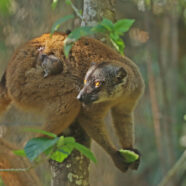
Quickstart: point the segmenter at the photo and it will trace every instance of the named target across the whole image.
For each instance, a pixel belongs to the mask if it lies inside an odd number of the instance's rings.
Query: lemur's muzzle
[[[79,93],[77,97],[78,100],[83,103],[87,105],[92,103],[98,99],[98,97],[93,94],[89,93],[90,94],[84,93],[84,89],[82,89]]]

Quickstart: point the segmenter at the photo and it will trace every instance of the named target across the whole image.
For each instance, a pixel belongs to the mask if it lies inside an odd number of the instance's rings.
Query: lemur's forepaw
[[[136,149],[132,149],[132,148],[130,149],[120,150],[115,153],[113,160],[115,164],[122,172],[126,172],[128,169],[137,170],[139,166],[140,162],[140,154],[138,150]]]
[[[133,170],[137,170],[138,168],[139,167],[141,154],[140,153],[137,149],[129,148],[127,149],[125,149],[133,152],[139,157],[137,159],[129,164],[129,168]]]
[[[124,160],[124,159],[121,155],[119,151],[116,151],[116,152],[113,157],[112,159],[113,159],[115,166],[119,169],[121,170],[119,171],[126,172],[128,170],[129,166],[128,165]]]

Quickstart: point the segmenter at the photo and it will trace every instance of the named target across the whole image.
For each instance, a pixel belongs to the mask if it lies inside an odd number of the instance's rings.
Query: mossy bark
[[[49,161],[51,168],[52,175],[52,179],[51,186],[62,186],[60,185],[69,186],[89,186],[89,170],[90,160],[88,159],[79,152],[74,150],[70,156],[62,163],[59,163],[55,161],[51,160]],[[78,142],[84,145],[89,148],[90,146],[90,139],[79,125],[79,124],[75,122],[69,129],[70,129],[69,136],[73,136],[76,140]]]

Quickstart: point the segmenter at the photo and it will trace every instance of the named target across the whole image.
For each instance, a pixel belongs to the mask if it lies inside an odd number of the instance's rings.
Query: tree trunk
[[[69,186],[89,186],[89,167],[90,161],[85,157],[75,150],[63,163],[58,163],[52,160],[50,160],[50,164],[52,173],[52,179],[51,186],[62,186],[60,185]],[[84,0],[83,9],[83,19],[81,25],[82,26],[93,26],[104,17],[113,21],[115,20],[115,0],[108,0],[104,1],[96,0]],[[71,132],[70,136],[71,136],[75,137],[78,142],[88,147],[90,147],[90,139],[82,129],[78,123],[74,123],[70,128]]]
[[[115,20],[115,8],[116,0],[108,0],[104,1],[98,0],[84,0],[83,14],[83,18],[84,18],[81,24],[81,26],[93,26],[98,22],[105,18],[109,19],[113,21]]]
[[[61,185],[68,186],[89,186],[89,170],[90,160],[88,159],[79,152],[77,151],[73,151],[71,155],[62,163],[59,163],[53,160],[49,161],[51,168],[52,175],[52,179],[51,186],[63,186]],[[90,139],[86,134],[84,131],[76,121],[70,128],[70,132],[69,136],[73,136],[76,140],[77,142],[82,144],[89,148],[90,146]]]
[[[150,99],[151,105],[152,115],[154,128],[155,138],[157,149],[158,154],[160,162],[159,164],[161,172],[164,173],[166,172],[166,167],[164,154],[162,140],[162,135],[160,117],[160,110],[158,101],[157,97],[156,80],[153,70],[152,66],[153,64],[152,57],[151,53],[152,55],[153,48],[152,43],[148,43],[147,45],[146,58],[147,71],[148,81],[148,86]],[[149,34],[153,33],[150,23],[150,18],[152,15],[150,11],[146,10],[145,21],[146,28]]]

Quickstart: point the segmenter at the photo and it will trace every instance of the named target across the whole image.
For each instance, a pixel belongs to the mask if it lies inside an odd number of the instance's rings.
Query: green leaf
[[[118,47],[118,51],[119,51],[121,55],[124,55],[124,51],[125,45],[122,39],[119,39],[115,41],[115,42]]]
[[[52,34],[56,31],[57,31],[61,24],[69,20],[74,18],[74,15],[70,14],[72,15],[68,15],[66,16],[61,18],[54,23],[51,29],[51,34]]]
[[[62,136],[58,139],[57,146],[57,150],[51,154],[50,158],[58,162],[63,162],[71,153],[74,148],[73,144],[75,141],[76,140],[72,137],[66,137]],[[49,152],[51,152],[50,150]]]
[[[53,133],[45,131],[40,129],[30,128],[25,128],[24,131],[32,132],[37,133],[38,133],[49,136],[49,137],[56,138],[57,136]]]
[[[9,8],[11,4],[11,0],[0,0],[0,14],[1,14],[5,15],[9,13]]]
[[[120,153],[124,158],[127,163],[131,163],[135,161],[139,158],[139,155],[132,151],[128,150],[120,149],[119,151]]]
[[[53,153],[52,154],[50,157],[50,159],[54,160],[61,163],[62,162],[68,157],[68,155],[59,151],[56,151]]]
[[[80,27],[75,29],[70,33],[66,39],[67,42],[66,43],[64,47],[64,53],[67,58],[72,47],[74,42],[81,38],[81,37],[93,34],[92,27],[86,26],[84,27]]]
[[[88,26],[83,26],[85,27],[79,27],[73,30],[68,36],[68,38],[76,40],[76,41],[82,37],[85,36],[93,34],[92,27]]]
[[[114,25],[114,31],[119,34],[123,34],[123,32],[127,32],[130,28],[134,22],[136,20],[130,19],[124,19],[117,21]]]
[[[50,156],[53,151],[53,146],[51,146],[51,147],[44,151],[44,154],[48,156],[49,154]]]
[[[52,5],[51,5],[53,10],[56,8],[58,1],[59,0],[53,0]]]
[[[52,159],[58,162],[63,162],[71,153],[73,149],[74,149],[73,144],[67,144],[65,145],[64,145],[56,151],[53,153],[52,154],[50,157]]]
[[[64,152],[70,154],[74,148],[73,143],[70,144],[69,142],[68,144],[66,144],[58,150],[63,150],[60,152]]]
[[[22,149],[20,150],[15,150],[12,152],[16,155],[26,157],[25,151]]]
[[[120,36],[116,33],[112,32],[114,33],[110,33],[109,36],[111,39],[115,41],[120,39]]]
[[[43,138],[33,138],[27,142],[27,143],[24,148],[24,150],[26,154],[26,155],[29,159],[31,161],[35,160],[40,154],[52,146],[54,146],[57,142],[59,138],[58,137],[53,139]]]
[[[60,152],[68,155],[70,154],[66,151],[65,151],[61,148],[57,150]]]
[[[74,143],[75,142],[75,138],[73,137],[65,137],[64,140],[65,145],[66,144],[70,143]]]
[[[107,30],[111,32],[114,28],[114,26],[111,20],[109,20],[105,18],[104,18],[102,22],[101,21],[100,25],[104,26]]]
[[[73,144],[75,149],[79,151],[89,159],[95,163],[96,163],[96,159],[93,153],[86,147],[76,142]]]
[[[104,25],[99,24],[98,24],[92,28],[92,31],[96,33],[105,33],[109,31],[103,26]]]
[[[57,148],[59,148],[64,145],[64,136],[60,136],[57,143]]]
[[[123,41],[119,36],[120,35],[114,34],[110,34],[109,37],[110,35],[110,39],[113,45],[116,49],[116,50],[120,52],[121,55],[124,55],[124,51],[125,45]]]
[[[73,45],[74,44],[68,44],[64,46],[64,51],[65,57],[69,58],[68,57],[68,56]]]

